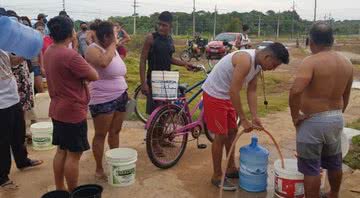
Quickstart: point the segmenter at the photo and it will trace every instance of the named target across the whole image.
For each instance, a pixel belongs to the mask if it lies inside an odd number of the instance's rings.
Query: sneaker
[[[237,190],[237,186],[236,186],[229,181],[228,178],[225,178],[223,186],[223,190],[226,191],[235,191]],[[221,180],[213,180],[212,178],[211,182],[213,185],[219,188],[221,188]]]

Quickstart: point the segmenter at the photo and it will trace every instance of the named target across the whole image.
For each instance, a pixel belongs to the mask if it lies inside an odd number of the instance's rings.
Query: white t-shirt
[[[241,33],[242,37],[241,45],[245,45],[246,45],[251,43],[250,37],[249,39],[248,34]],[[240,50],[242,50],[247,48],[244,46],[240,48],[242,49]]]
[[[0,109],[5,109],[12,106],[16,104],[20,101],[18,93],[18,89],[16,80],[11,70],[11,66],[10,59],[9,55],[4,51],[0,49]]]

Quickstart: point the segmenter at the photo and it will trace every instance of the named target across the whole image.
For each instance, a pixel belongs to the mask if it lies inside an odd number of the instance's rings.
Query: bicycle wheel
[[[135,113],[141,122],[146,123],[149,115],[146,114],[146,95],[144,95],[141,91],[141,85],[140,85],[136,88],[135,92],[134,97],[135,102],[136,100]]]
[[[191,55],[188,50],[185,50],[181,53],[180,58],[183,62],[184,61],[189,62],[191,59]]]
[[[148,156],[153,164],[157,167],[162,169],[166,169],[171,167],[175,165],[179,160],[182,156],[185,150],[187,143],[188,133],[182,134],[177,134],[175,130],[188,124],[188,120],[184,112],[181,111],[181,108],[175,105],[166,105],[157,113],[151,123],[147,131],[146,140],[146,148]]]

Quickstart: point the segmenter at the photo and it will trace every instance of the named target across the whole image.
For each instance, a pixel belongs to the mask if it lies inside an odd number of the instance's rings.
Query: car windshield
[[[237,40],[236,39],[236,35],[234,34],[230,34],[222,33],[224,34],[220,34],[216,36],[215,40],[218,41],[225,41],[229,42]]]

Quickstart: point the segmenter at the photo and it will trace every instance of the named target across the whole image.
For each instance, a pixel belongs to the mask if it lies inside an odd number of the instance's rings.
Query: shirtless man
[[[340,135],[344,125],[342,113],[344,112],[348,104],[353,75],[353,66],[349,60],[332,50],[332,46],[334,41],[332,29],[328,24],[321,22],[313,25],[310,31],[310,48],[313,54],[305,59],[299,67],[294,84],[291,89],[289,100],[292,118],[297,130],[297,136],[298,170],[305,175],[304,181],[305,193],[305,198],[316,198],[320,197],[320,167],[328,170],[329,181],[331,188],[329,193],[325,197],[335,198],[339,197],[339,192],[342,176],[342,159]]]

